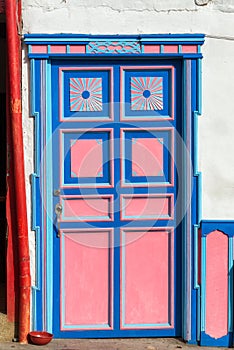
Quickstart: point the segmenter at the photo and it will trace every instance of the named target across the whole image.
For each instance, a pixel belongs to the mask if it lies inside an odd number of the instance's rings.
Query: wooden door
[[[53,330],[56,337],[105,337],[150,336],[173,336],[181,334],[181,250],[182,233],[179,221],[181,205],[177,200],[178,188],[178,161],[182,156],[175,137],[181,132],[181,68],[179,62],[143,60],[116,61],[112,60],[54,61],[52,67],[52,183],[54,218],[53,257]]]

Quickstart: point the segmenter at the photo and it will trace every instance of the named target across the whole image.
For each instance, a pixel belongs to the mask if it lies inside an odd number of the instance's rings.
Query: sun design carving
[[[89,112],[102,111],[102,78],[70,78],[70,110],[80,112]]]
[[[130,81],[131,89],[131,110],[163,110],[163,77],[131,77],[131,83]]]

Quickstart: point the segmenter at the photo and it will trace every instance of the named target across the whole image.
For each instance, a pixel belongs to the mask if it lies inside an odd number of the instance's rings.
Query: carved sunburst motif
[[[102,111],[102,78],[70,78],[70,110],[72,111],[85,112],[89,112]]]
[[[134,110],[163,110],[163,77],[131,77],[131,83],[130,81],[131,89],[131,109]]]

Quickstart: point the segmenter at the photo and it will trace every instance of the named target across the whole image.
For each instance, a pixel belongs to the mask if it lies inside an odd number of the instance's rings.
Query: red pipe
[[[11,122],[10,126],[12,138],[12,151],[14,178],[16,215],[17,227],[17,235],[19,267],[19,343],[27,343],[27,335],[30,329],[30,303],[31,285],[29,252],[28,233],[26,199],[25,184],[24,161],[23,136],[22,125],[22,111],[21,106],[22,102],[21,95],[21,41],[18,32],[20,25],[18,18],[19,4],[14,0],[7,0],[5,3],[6,19],[6,36],[7,40],[9,89],[10,116]]]

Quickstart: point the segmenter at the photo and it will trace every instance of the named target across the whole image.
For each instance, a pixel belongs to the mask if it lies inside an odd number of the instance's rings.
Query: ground
[[[172,339],[147,338],[142,339],[109,339],[89,340],[85,339],[79,340],[78,339],[72,340],[52,340],[52,342],[47,345],[40,347],[44,349],[63,350],[176,350],[180,349],[185,350],[200,350],[204,349],[209,350],[216,350],[219,348],[213,348],[207,347],[205,348],[192,345],[188,345],[177,339],[171,338]],[[16,343],[8,342],[0,343],[0,350],[21,349],[26,349],[31,350],[36,349],[37,345],[24,345]],[[226,348],[222,348],[223,350],[228,349]]]
[[[56,339],[47,345],[39,347],[43,349],[64,350],[181,350],[215,350],[219,348],[200,347],[192,345],[188,345],[178,339],[170,338],[136,338],[134,339],[72,339]],[[5,310],[5,288],[0,284],[0,350],[25,349],[32,350],[38,347],[35,345],[24,345],[11,341],[14,339],[15,327],[14,323],[7,322],[7,318]],[[221,348],[224,350],[228,348]]]

